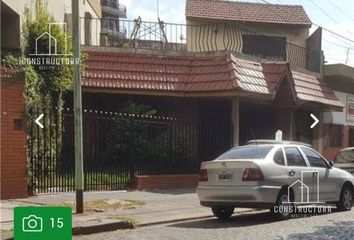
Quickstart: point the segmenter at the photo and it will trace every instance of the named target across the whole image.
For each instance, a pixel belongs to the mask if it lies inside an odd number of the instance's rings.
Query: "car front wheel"
[[[347,211],[351,210],[353,203],[353,190],[350,186],[346,185],[344,185],[341,191],[340,197],[339,200],[336,205],[338,210],[341,211]]]
[[[234,207],[213,207],[212,210],[213,213],[215,217],[216,217],[221,220],[226,220],[230,218],[234,211]]]

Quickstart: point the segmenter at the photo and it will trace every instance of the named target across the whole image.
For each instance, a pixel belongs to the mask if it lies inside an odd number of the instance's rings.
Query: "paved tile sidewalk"
[[[209,208],[201,207],[194,189],[177,189],[175,190],[159,190],[147,192],[141,191],[134,191],[130,192],[124,191],[94,192],[86,192],[84,196],[85,201],[100,200],[137,200],[144,201],[145,204],[134,209],[128,209],[105,212],[77,214],[73,214],[73,226],[80,226],[97,225],[109,222],[116,221],[117,217],[122,216],[128,216],[132,218],[141,226],[164,222],[212,216]],[[41,206],[57,204],[67,201],[72,201],[76,198],[74,193],[61,193],[63,194],[43,195],[32,197],[26,199],[4,200],[1,201],[1,210],[0,219],[1,229],[7,230],[12,229],[13,223],[13,207],[26,205],[31,206]],[[241,211],[250,211],[250,209],[244,209]]]

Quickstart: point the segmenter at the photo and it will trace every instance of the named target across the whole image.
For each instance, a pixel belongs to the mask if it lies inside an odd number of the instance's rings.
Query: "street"
[[[213,218],[173,223],[148,227],[144,227],[132,230],[121,230],[99,234],[73,237],[77,240],[95,240],[102,239],[106,240],[121,239],[127,240],[144,239],[149,240],[164,239],[171,239],[175,240],[186,239],[199,239],[203,240],[208,239],[226,239],[249,240],[261,239],[264,240],[323,240],[333,239],[348,240],[354,239],[354,210],[347,212],[337,212],[304,218],[292,219],[285,221],[277,221],[266,211],[261,211],[248,214],[234,215],[230,221],[225,222],[221,222]]]

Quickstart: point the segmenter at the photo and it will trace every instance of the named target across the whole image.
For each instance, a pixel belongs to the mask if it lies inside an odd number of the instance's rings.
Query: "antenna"
[[[345,64],[347,64],[349,56],[350,48],[349,46],[346,53],[346,59]]]
[[[155,0],[157,1],[157,18],[160,19],[159,16],[159,0]]]

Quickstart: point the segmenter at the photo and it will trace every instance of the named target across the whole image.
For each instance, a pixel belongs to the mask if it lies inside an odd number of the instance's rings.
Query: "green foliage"
[[[39,164],[53,158],[60,156],[62,136],[62,111],[64,103],[63,94],[72,89],[73,66],[70,60],[72,51],[72,39],[70,35],[62,29],[62,25],[52,24],[50,32],[53,37],[49,45],[49,27],[50,23],[56,23],[55,19],[51,16],[42,0],[36,0],[35,9],[26,9],[22,29],[21,39],[22,49],[22,55],[20,59],[11,56],[7,56],[3,59],[2,64],[11,68],[17,69],[20,74],[23,74],[25,82],[25,91],[24,95],[26,102],[25,112],[29,120],[27,128],[29,132],[28,159],[29,160],[30,156],[38,162],[32,167],[28,160],[28,183],[35,183],[36,180],[33,172],[39,171],[47,166]],[[54,113],[42,120],[46,129],[52,127],[52,133],[49,137],[44,136],[44,131],[40,129],[31,132],[33,121],[37,118],[39,113],[49,113],[49,111]],[[34,58],[41,59],[46,60],[35,64],[28,64],[21,60]],[[58,55],[50,55],[40,56],[32,54],[38,54],[49,53],[49,49]],[[52,149],[48,149],[48,140],[52,142],[56,141],[56,144],[52,144]],[[36,186],[28,186],[34,190]],[[68,54],[66,57],[61,54]],[[69,57],[69,61],[64,60]],[[56,38],[56,44],[53,39]],[[23,80],[23,77],[18,78]]]
[[[24,95],[26,104],[26,112],[28,115],[28,110],[32,107],[37,105],[42,102],[41,96],[39,93],[39,89],[42,83],[40,82],[42,78],[39,78],[36,72],[32,66],[30,65],[21,65],[19,59],[11,55],[7,55],[9,56],[5,56],[2,62],[3,65],[10,68],[17,69],[17,74],[20,75],[14,78],[22,81],[24,77],[25,89],[24,87],[25,91]]]
[[[122,113],[131,114],[136,114],[150,116],[156,115],[157,111],[150,106],[136,103],[130,100],[120,109],[121,114]]]
[[[157,167],[162,171],[169,172],[178,171],[178,168],[182,168],[192,162],[188,158],[188,149],[187,142],[182,133],[181,135],[178,129],[182,127],[182,123],[176,122],[172,120],[162,120],[156,116],[157,111],[148,105],[138,104],[130,101],[121,108],[120,112],[128,114],[128,116],[113,119],[108,125],[108,130],[105,139],[103,158],[105,166],[109,166],[117,162],[128,167],[133,175],[143,169],[146,175],[148,171],[152,175]]]
[[[29,54],[39,53],[37,54],[48,53],[50,48],[53,54],[55,51],[55,46],[57,46],[56,53],[59,54],[67,54],[72,53],[72,39],[70,33],[64,32],[61,25],[53,24],[51,26],[51,34],[56,40],[52,39],[50,47],[49,44],[49,35],[45,34],[49,32],[49,26],[51,23],[55,23],[55,19],[50,14],[41,0],[36,0],[36,10],[34,15],[30,9],[25,12],[25,19],[22,30],[22,37],[23,53],[24,57],[34,57]],[[72,64],[65,61],[58,67],[50,63],[48,65],[46,62],[40,65],[34,65],[33,67],[38,75],[38,77],[42,79],[40,87],[41,95],[44,96],[48,96],[52,97],[53,93],[62,93],[72,89]],[[49,55],[44,57],[49,60],[54,60],[61,57],[58,55]],[[36,41],[37,43],[37,49],[36,46]]]

